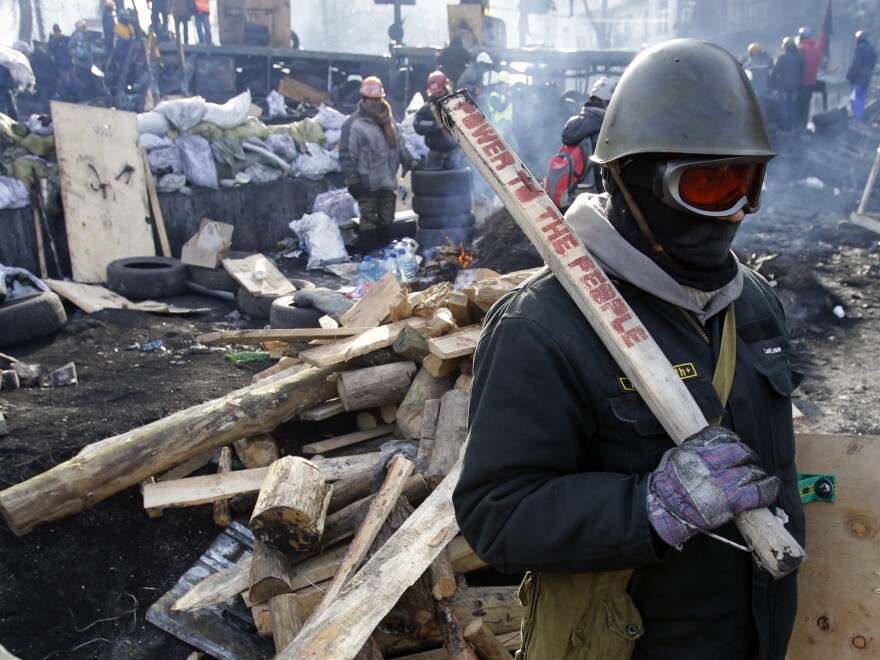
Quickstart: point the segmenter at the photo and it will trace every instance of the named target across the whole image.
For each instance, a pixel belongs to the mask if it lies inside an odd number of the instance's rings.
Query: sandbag
[[[168,121],[182,132],[186,132],[198,124],[204,117],[206,110],[206,104],[205,99],[199,96],[160,102],[153,110],[165,116]]]
[[[171,124],[163,113],[153,111],[140,113],[137,116],[138,131],[142,134],[147,133],[162,136],[171,128]]]
[[[320,269],[326,264],[346,262],[350,261],[339,228],[335,221],[326,214],[322,212],[304,215],[301,219],[289,222],[289,226],[305,244],[309,254],[307,269]]]
[[[209,102],[205,104],[206,111],[201,121],[210,123],[224,129],[231,129],[243,124],[247,121],[248,115],[252,101],[250,91],[246,91],[234,97],[221,105]]]
[[[203,137],[194,135],[179,137],[176,143],[180,150],[183,172],[189,182],[196,186],[215,189],[219,189],[217,171],[209,143]]]

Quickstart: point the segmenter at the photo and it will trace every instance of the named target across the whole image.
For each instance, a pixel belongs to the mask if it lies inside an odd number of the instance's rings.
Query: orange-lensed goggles
[[[654,193],[666,203],[674,208],[709,217],[724,217],[732,215],[742,209],[748,214],[758,210],[767,161],[757,163],[755,157],[710,158],[700,157],[688,157],[666,161],[658,164],[653,181]]]

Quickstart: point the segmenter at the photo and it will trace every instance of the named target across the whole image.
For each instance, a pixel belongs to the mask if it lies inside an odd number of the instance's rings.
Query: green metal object
[[[224,356],[227,361],[239,363],[252,362],[265,362],[269,360],[269,351],[243,351],[230,354]]]
[[[802,503],[817,502],[824,502],[829,503],[835,501],[836,489],[836,478],[834,475],[822,474],[810,474],[798,473],[798,485]]]

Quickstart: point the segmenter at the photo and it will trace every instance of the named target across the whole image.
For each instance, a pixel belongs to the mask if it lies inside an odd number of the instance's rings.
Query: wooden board
[[[314,328],[299,328],[297,329],[263,329],[221,330],[199,335],[196,340],[200,343],[207,345],[229,343],[262,343],[268,341],[301,341],[305,340],[338,339],[349,337],[360,333],[367,328],[342,328],[336,329]]]
[[[56,293],[76,305],[88,314],[106,309],[124,309],[156,313],[177,314],[185,314],[210,311],[210,308],[185,308],[156,301],[142,301],[134,302],[101,286],[49,279],[43,281]]]
[[[136,113],[53,101],[51,106],[66,229],[73,277],[74,281],[92,283],[106,281],[106,268],[109,263],[119,258],[152,256],[156,254],[147,195],[143,160],[139,151]]]
[[[877,467],[880,463],[880,436],[817,435],[798,434],[796,462],[799,472],[810,474],[833,474],[836,478],[836,500],[832,503],[809,503],[805,505],[808,561],[801,566],[798,578],[799,599],[797,618],[787,657],[799,660],[818,660],[880,657],[880,489],[877,485]]]
[[[458,332],[440,337],[428,339],[427,344],[431,353],[444,360],[470,355],[474,353],[478,342],[482,326],[476,325],[465,328]]]
[[[391,346],[403,328],[409,326],[419,330],[425,329],[426,319],[413,317],[399,322],[372,328],[357,335],[334,343],[306,350],[299,354],[299,358],[305,362],[314,365],[332,365],[340,363],[379,349]]]
[[[386,273],[347,311],[340,316],[340,324],[345,327],[375,327],[380,325],[385,318],[389,316],[391,308],[403,294],[399,283],[393,273]]]
[[[282,296],[294,293],[297,289],[278,269],[273,262],[261,254],[256,254],[240,259],[234,259],[226,258],[221,261],[223,267],[239,284],[255,297],[266,296]],[[261,260],[265,260],[265,276],[261,279],[257,279],[254,275],[254,266]]]

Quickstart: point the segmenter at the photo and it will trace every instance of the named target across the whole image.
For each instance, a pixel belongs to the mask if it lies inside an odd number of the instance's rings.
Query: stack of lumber
[[[173,507],[211,505],[216,523],[227,528],[244,515],[254,546],[230,567],[211,573],[179,597],[170,609],[189,613],[240,597],[251,612],[258,634],[272,637],[278,657],[321,660],[396,657],[427,658],[507,658],[518,645],[522,611],[513,586],[485,588],[468,586],[468,573],[484,566],[459,534],[450,503],[466,435],[472,359],[485,313],[496,300],[529,277],[534,270],[502,275],[481,269],[468,289],[456,290],[446,281],[419,292],[406,292],[389,273],[336,322],[326,318],[319,329],[221,331],[198,338],[204,343],[287,343],[286,357],[254,377],[251,385],[131,431],[87,446],[75,457],[23,483],[0,492],[0,511],[15,534],[24,535],[39,525],[85,509],[127,487],[140,484],[146,512],[154,517]],[[283,455],[271,434],[282,422],[317,421],[348,413],[355,414],[359,430],[303,445],[297,455]],[[188,476],[213,461],[218,465],[217,473]]]

